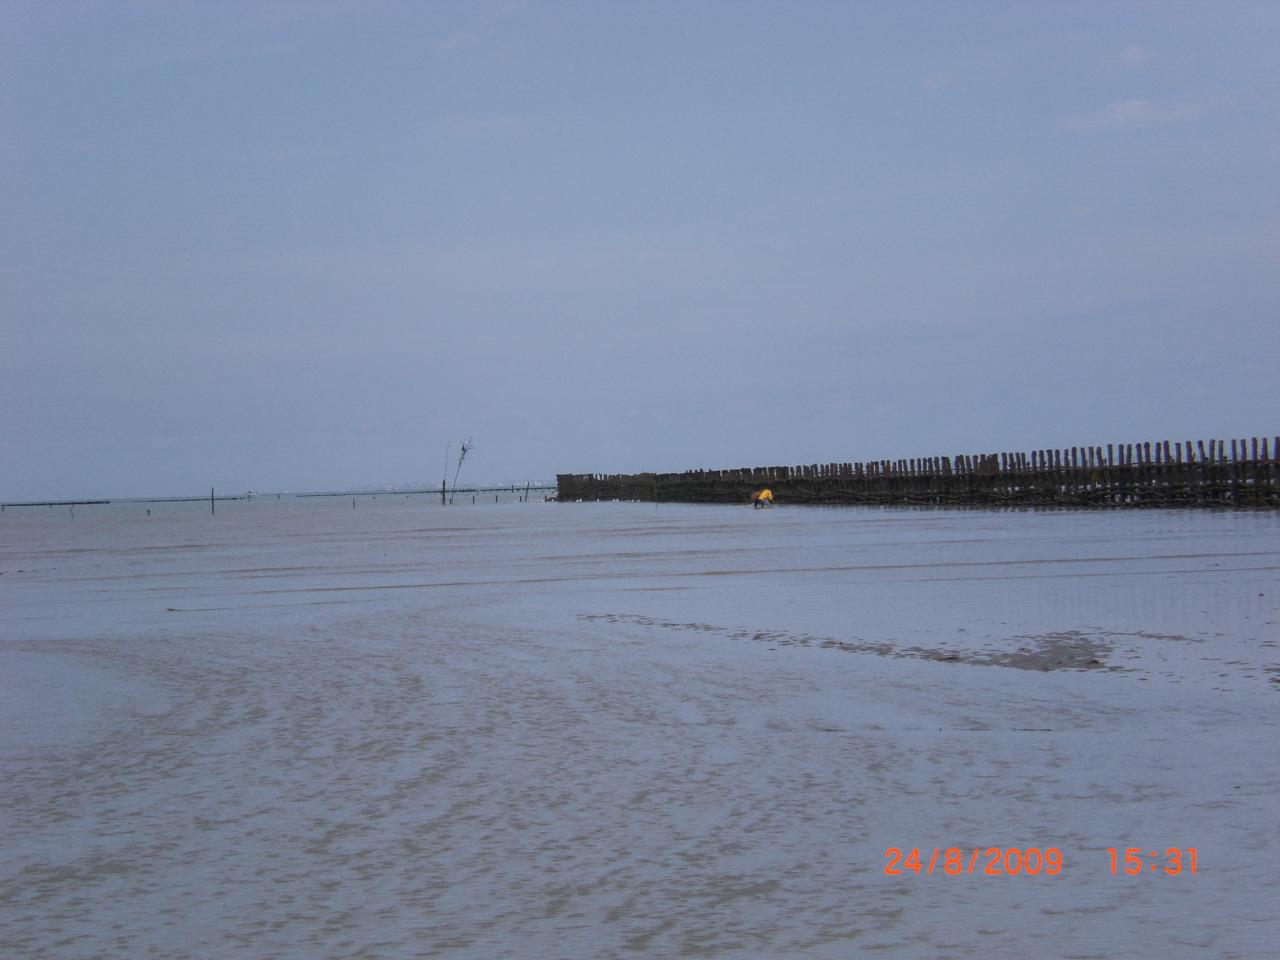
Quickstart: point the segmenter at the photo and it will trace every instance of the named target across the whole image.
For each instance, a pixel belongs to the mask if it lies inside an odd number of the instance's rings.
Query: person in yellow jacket
[[[769,488],[765,488],[752,494],[753,505],[756,509],[763,507],[771,506],[773,501],[773,496],[772,492]]]

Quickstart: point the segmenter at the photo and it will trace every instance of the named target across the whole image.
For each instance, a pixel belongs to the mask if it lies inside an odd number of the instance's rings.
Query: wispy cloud
[[[1134,99],[1114,102],[1095,112],[1062,118],[1058,123],[1059,128],[1072,133],[1089,134],[1121,129],[1158,127],[1193,122],[1216,111],[1223,105],[1221,101],[1204,98],[1176,103],[1163,103],[1146,99]]]
[[[924,76],[921,80],[921,84],[927,93],[934,93],[954,87],[958,81],[955,73],[947,71],[934,71]]]
[[[504,0],[487,8],[480,8],[480,12],[474,15],[468,25],[451,31],[439,40],[436,45],[438,51],[443,54],[452,54],[483,42],[496,25],[510,16],[519,12],[528,5],[529,0]]]
[[[1140,46],[1134,45],[1130,45],[1123,50],[1120,55],[1121,62],[1130,67],[1135,68],[1139,68],[1145,66],[1152,58],[1150,51]]]

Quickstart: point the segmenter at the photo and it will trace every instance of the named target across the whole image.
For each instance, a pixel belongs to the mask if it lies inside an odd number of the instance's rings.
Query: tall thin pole
[[[445,457],[441,491],[442,505],[447,504],[447,473],[449,452],[451,445],[451,440],[446,443],[446,453]]]
[[[215,504],[214,487],[211,487],[210,500],[211,511],[211,515],[216,514]]]
[[[456,494],[456,488],[458,476],[462,465],[469,450],[471,445],[471,441],[469,437],[468,440],[462,442],[461,446],[459,459],[455,471],[455,476],[453,486]],[[447,474],[447,461],[446,463],[446,476]]]

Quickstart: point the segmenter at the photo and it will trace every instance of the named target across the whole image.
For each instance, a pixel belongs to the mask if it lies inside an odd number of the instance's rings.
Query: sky
[[[378,2],[0,2],[0,500],[341,489],[386,483],[439,484],[448,442],[474,438],[461,481],[551,480],[557,472],[663,471],[942,455],[1146,440],[1275,435],[1280,420],[1280,5],[1273,3]]]

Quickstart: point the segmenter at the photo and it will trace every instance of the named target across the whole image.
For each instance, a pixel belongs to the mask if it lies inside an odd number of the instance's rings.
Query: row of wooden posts
[[[994,453],[871,461],[639,474],[558,474],[558,500],[632,500],[678,502],[748,502],[752,494],[767,485],[778,503],[877,504],[983,504],[1122,507],[1131,506],[1175,506],[1280,507],[1280,436],[1184,441],[1168,440]]]

